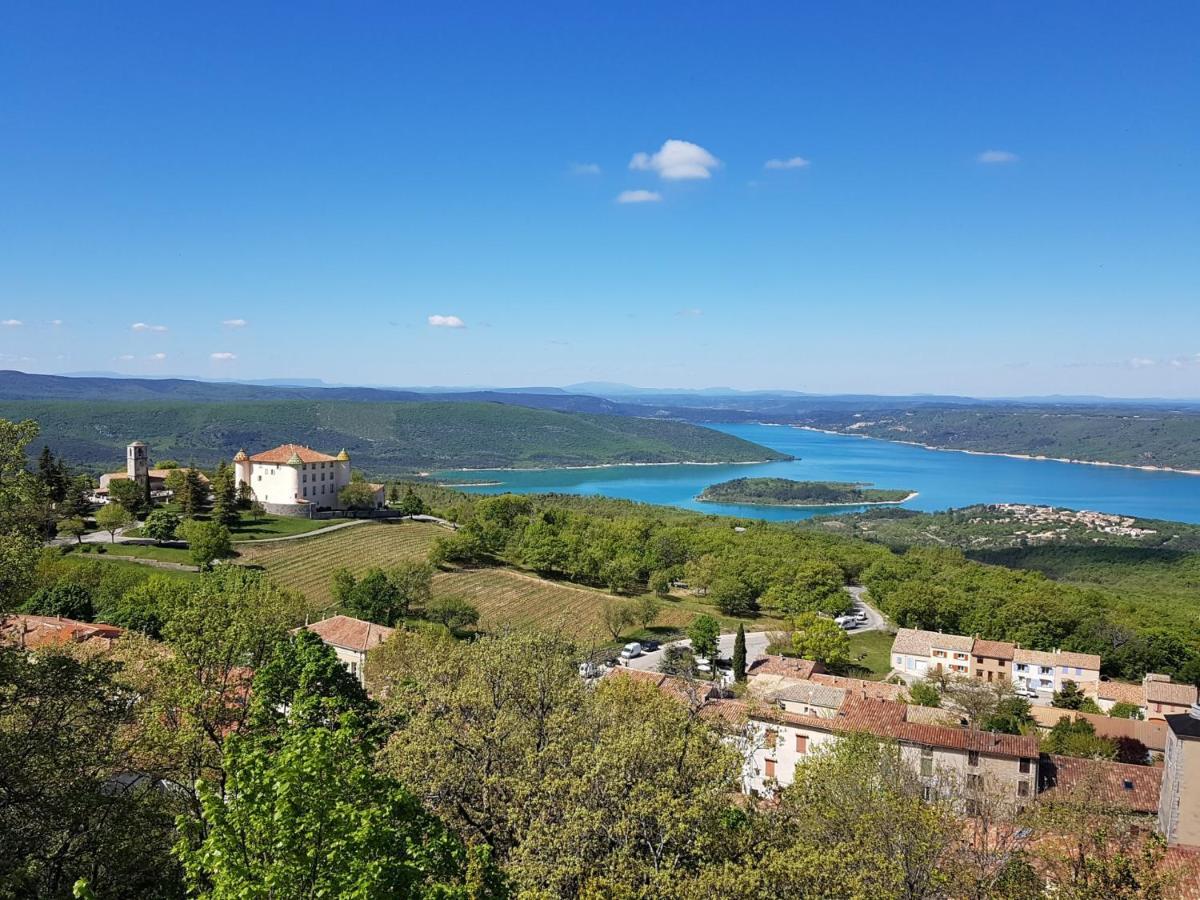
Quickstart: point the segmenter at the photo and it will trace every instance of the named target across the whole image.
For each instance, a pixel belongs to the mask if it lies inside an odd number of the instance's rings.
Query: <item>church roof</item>
[[[330,462],[337,461],[336,457],[315,451],[308,447],[296,444],[284,444],[274,448],[251,456],[250,461],[258,463],[281,464],[296,464],[291,462],[292,456],[296,457],[298,463]]]

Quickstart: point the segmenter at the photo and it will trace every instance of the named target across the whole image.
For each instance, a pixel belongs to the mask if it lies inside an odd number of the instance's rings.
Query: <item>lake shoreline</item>
[[[928,450],[959,453],[970,455],[1000,457],[1030,461],[1045,461],[1112,468],[1130,469],[1140,471],[1192,475],[1200,475],[1200,469],[1190,469],[1111,462],[992,451],[984,451],[961,448],[941,447],[918,442],[819,428],[811,426],[793,424],[787,427],[825,434],[871,440],[916,447]],[[770,423],[755,423],[765,425]]]
[[[912,491],[905,497],[898,500],[848,502],[840,503],[796,503],[774,502],[759,502],[744,500],[716,500],[698,495],[693,498],[698,502],[725,505],[757,506],[777,508],[802,508],[806,509],[839,508],[853,508],[865,506],[897,506],[908,502],[919,495],[919,491]]]
[[[619,463],[576,465],[516,467],[467,467],[444,469],[438,471],[451,472],[529,472],[579,470],[674,466],[718,466],[741,465],[760,465],[769,463],[798,461],[798,457],[788,457],[781,459],[710,462],[692,461]],[[416,473],[421,476],[430,477],[430,473]]]

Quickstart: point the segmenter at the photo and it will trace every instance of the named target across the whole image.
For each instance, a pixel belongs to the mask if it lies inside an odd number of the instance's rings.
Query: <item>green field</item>
[[[230,529],[233,542],[239,542],[303,534],[352,520],[344,519],[336,519],[320,520],[270,515],[256,521],[243,514],[239,523]]]
[[[131,557],[192,565],[190,552],[186,549],[148,545],[121,543],[92,544],[93,550],[85,554],[78,545],[71,551],[72,555],[81,558],[102,558],[108,556]]]
[[[403,560],[418,560],[426,557],[435,538],[448,532],[436,525],[408,522],[376,522],[342,529],[326,534],[295,540],[243,546],[239,548],[241,563],[264,568],[278,584],[301,592],[308,598],[315,612],[332,605],[331,577],[334,570],[343,566],[357,575],[373,566],[387,567]]]
[[[852,672],[855,676],[876,680],[884,678],[891,671],[891,648],[895,635],[886,631],[873,631],[850,636],[850,657],[858,671]]]

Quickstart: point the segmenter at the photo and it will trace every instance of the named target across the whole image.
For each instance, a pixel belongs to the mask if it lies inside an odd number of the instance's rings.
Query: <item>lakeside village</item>
[[[925,799],[950,799],[966,816],[982,815],[985,798],[1019,809],[1042,797],[1059,797],[1081,791],[1111,810],[1136,817],[1145,832],[1162,835],[1175,865],[1200,872],[1200,709],[1196,686],[1174,683],[1165,675],[1147,674],[1140,685],[1102,680],[1099,655],[1031,650],[1006,642],[903,628],[894,632],[888,677],[873,681],[827,673],[819,662],[761,652],[745,657],[739,677],[714,678],[670,665],[670,647],[658,649],[658,670],[620,665],[601,670],[581,665],[581,676],[592,682],[606,677],[647,681],[723,729],[744,756],[742,787],[747,794],[768,797],[792,783],[808,756],[848,735],[865,734],[894,744],[920,780]],[[299,445],[287,444],[255,455],[239,452],[234,460],[237,488],[277,515],[310,517],[332,510],[345,488],[363,483],[373,509],[384,509],[383,486],[354,481],[346,451],[330,456]],[[404,639],[400,630],[342,615],[301,626],[319,637],[368,691],[372,653],[390,640]],[[14,615],[5,620],[0,638],[30,651],[55,644],[86,643],[102,652],[123,639],[123,629],[48,616]],[[109,503],[115,482],[132,481],[151,499],[170,500],[172,471],[149,468],[146,445],[136,442],[128,446],[126,471],[104,475],[95,500]],[[990,691],[1026,700],[1034,726],[1016,734],[984,729],[968,697]],[[1119,761],[1053,752],[1045,738],[1075,733],[1104,740],[1120,748]],[[956,684],[940,704],[920,703],[920,686]],[[1038,522],[1032,507],[1009,506],[1014,513]],[[1128,527],[1125,523],[1103,521],[1102,527]]]

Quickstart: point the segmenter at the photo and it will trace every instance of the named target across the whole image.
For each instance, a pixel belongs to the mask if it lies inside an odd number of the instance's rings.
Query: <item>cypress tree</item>
[[[747,654],[745,633],[743,624],[739,624],[735,640],[732,659],[732,665],[734,677],[737,682],[745,682],[747,676],[746,671],[746,660]]]

